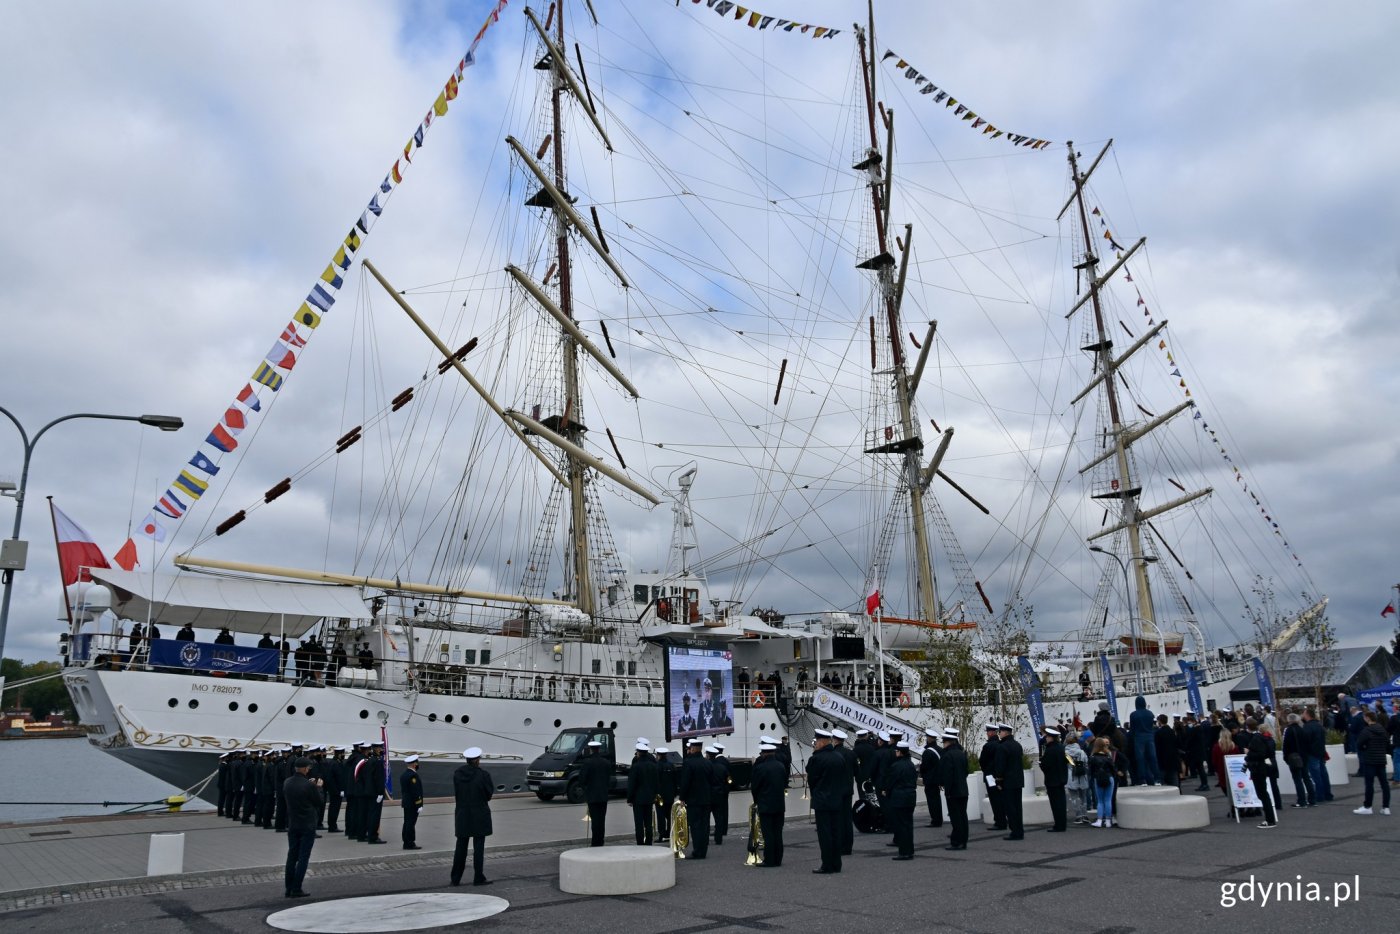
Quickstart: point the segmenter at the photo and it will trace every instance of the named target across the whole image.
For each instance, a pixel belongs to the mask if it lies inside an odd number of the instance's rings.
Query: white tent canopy
[[[187,624],[197,628],[216,630],[223,627],[239,633],[282,632],[295,639],[325,618],[371,619],[362,588],[348,586],[282,582],[203,574],[130,572],[118,569],[93,568],[91,577],[113,589],[112,610],[119,616],[144,623],[149,617],[161,626],[181,627]]]

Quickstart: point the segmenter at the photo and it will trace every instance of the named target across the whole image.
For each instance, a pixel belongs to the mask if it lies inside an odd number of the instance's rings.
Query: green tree
[[[38,662],[26,665],[20,660],[5,658],[0,663],[0,671],[4,675],[6,686],[0,704],[5,710],[18,709],[29,709],[37,720],[54,713],[60,713],[76,721],[77,716],[62,679],[58,674],[62,669],[56,662]],[[18,687],[10,687],[23,681],[47,676],[46,680]]]

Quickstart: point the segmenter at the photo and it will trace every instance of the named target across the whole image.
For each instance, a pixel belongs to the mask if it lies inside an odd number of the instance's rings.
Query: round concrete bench
[[[1181,796],[1178,786],[1164,784],[1162,785],[1147,785],[1125,786],[1119,788],[1117,793],[1120,803],[1126,798],[1140,799],[1147,798],[1166,798],[1173,799]]]
[[[566,851],[559,856],[560,889],[566,893],[586,895],[617,895],[638,894],[672,888],[675,884],[675,858],[668,848],[631,846],[583,847]]]
[[[1179,830],[1209,827],[1210,819],[1208,802],[1205,797],[1194,795],[1178,795],[1171,797],[1160,795],[1124,795],[1120,793],[1115,816],[1120,826],[1126,829],[1157,830]]]
[[[1053,823],[1053,816],[1048,797],[1035,795],[1028,792],[1022,794],[1022,825],[1049,824]],[[985,824],[990,827],[996,822],[991,808],[989,804],[984,810],[983,819]]]

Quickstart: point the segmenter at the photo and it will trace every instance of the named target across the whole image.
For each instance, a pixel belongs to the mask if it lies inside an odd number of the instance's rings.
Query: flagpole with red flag
[[[49,504],[57,557],[58,557],[61,581],[65,576],[64,571],[64,558],[62,548],[59,539],[58,525],[52,496],[45,497]],[[64,597],[66,614],[71,633],[73,621],[71,602],[67,590],[68,581],[63,580],[62,590]]]

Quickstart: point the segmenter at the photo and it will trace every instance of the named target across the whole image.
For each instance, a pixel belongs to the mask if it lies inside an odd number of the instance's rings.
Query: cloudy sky
[[[1247,507],[1199,431],[1170,449],[1233,503],[1188,558],[1199,584],[1224,600],[1232,589],[1209,542],[1256,533],[1274,549],[1260,565],[1282,593],[1326,593],[1343,644],[1374,644],[1394,630],[1379,614],[1400,574],[1390,541],[1398,521],[1396,332],[1400,67],[1393,62],[1400,12],[1382,1],[1329,9],[1306,3],[951,4],[881,0],[877,40],[1001,127],[1057,141],[1038,154],[1009,150],[934,106],[886,64],[880,96],[895,110],[904,190],[893,221],[916,224],[908,329],[941,322],[934,381],[920,394],[922,414],[959,431],[946,468],[993,510],[986,520],[945,489],[947,508],[996,603],[1018,578],[1052,634],[1082,612],[1103,567],[1085,559],[1082,537],[1099,519],[1067,494],[1050,510],[1064,519],[1026,548],[1047,499],[1020,493],[1032,471],[1046,483],[1065,461],[1079,329],[1062,318],[1074,298],[1072,231],[1053,220],[1067,193],[1063,140],[1092,157],[1110,136],[1117,143],[1095,177],[1095,194],[1121,243],[1150,238],[1133,274],[1153,309],[1171,320],[1171,346],[1202,408],[1305,565],[1301,573]],[[60,607],[44,497],[50,495],[112,553],[196,449],[315,280],[462,55],[490,3],[171,4],[9,4],[0,9],[0,115],[10,221],[0,229],[1,401],[30,431],[68,412],[172,413],[188,423],[173,436],[123,423],[77,422],[54,429],[35,450],[23,536],[32,542],[29,568],[17,577],[5,654],[30,659],[54,656]],[[732,542],[782,526],[759,570],[731,584],[742,601],[799,610],[854,603],[881,506],[850,454],[864,416],[861,326],[869,307],[850,260],[871,242],[851,164],[860,146],[851,27],[862,2],[771,0],[760,12],[842,28],[835,40],[752,30],[687,1],[596,2],[601,25],[567,8],[617,154],[610,163],[576,110],[568,123],[579,205],[597,204],[613,248],[637,286],[624,294],[595,260],[579,259],[584,320],[612,319],[620,362],[643,391],[635,406],[607,387],[589,402],[593,447],[610,455],[602,424],[615,433],[633,475],[657,488],[675,466],[696,459],[702,554],[719,556]],[[459,575],[482,587],[510,584],[502,555],[528,547],[536,506],[521,507],[486,475],[518,463],[456,383],[430,382],[410,416],[357,462],[323,460],[325,448],[431,369],[434,354],[358,267],[288,382],[158,561],[209,537],[213,526],[284,477],[306,470],[306,482],[205,553],[298,566]],[[500,142],[507,133],[539,145],[534,41],[513,1],[388,205],[366,253],[455,346],[480,335],[485,359],[515,349],[517,378],[549,355],[511,330],[524,316],[498,272],[510,260],[542,277],[537,220],[515,208],[528,190]],[[664,565],[670,515],[623,496],[609,508],[620,551],[636,566]],[[492,542],[433,559],[448,532],[429,515],[460,488],[464,505],[453,536]],[[1163,408],[1177,401],[1155,358],[1129,378]],[[18,435],[0,424],[0,479],[19,478]],[[359,473],[415,478],[360,492]],[[770,405],[782,359],[791,360],[781,406]],[[455,409],[461,426],[423,441]],[[1243,635],[1238,608],[1218,611]],[[504,401],[528,406],[529,388]]]

